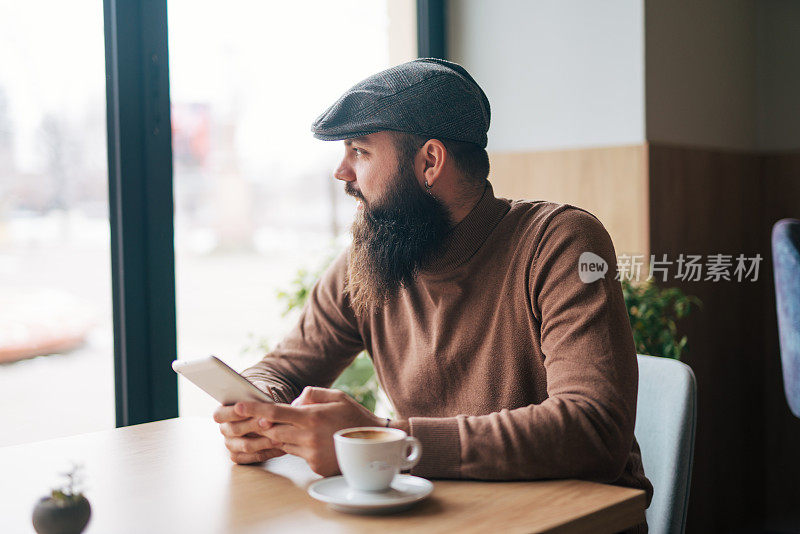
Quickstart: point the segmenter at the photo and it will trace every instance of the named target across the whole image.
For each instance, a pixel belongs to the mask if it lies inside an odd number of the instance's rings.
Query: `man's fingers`
[[[297,444],[304,443],[309,440],[305,439],[309,434],[308,431],[304,431],[292,425],[284,424],[277,424],[263,432],[263,435],[271,439],[274,443],[281,444]]]
[[[253,402],[241,402],[234,405],[237,415],[258,418],[263,418],[270,422],[294,424],[301,424],[305,422],[307,418],[306,413],[301,408],[297,408],[284,404],[280,404]]]
[[[248,419],[248,416],[243,416],[237,413],[234,406],[224,406],[220,405],[213,413],[213,418],[215,422],[220,423],[239,421]]]
[[[335,402],[345,400],[346,394],[339,390],[315,387],[308,386],[304,388],[300,396],[292,404],[293,406],[300,405],[318,403]]]
[[[254,453],[240,453],[232,452],[230,456],[233,461],[238,464],[247,464],[260,463],[276,457],[284,455],[285,451],[278,449],[270,449],[261,451]]]
[[[232,437],[225,440],[226,447],[232,452],[243,453],[254,453],[265,450],[274,448],[274,442],[268,437],[249,438],[237,437]]]
[[[299,396],[292,401],[291,406],[300,406],[313,403],[314,402],[310,399],[312,387],[305,387]]]
[[[257,419],[247,418],[246,420],[240,421],[221,423],[220,428],[221,433],[227,437],[237,437],[246,436],[247,434],[254,433],[258,434],[262,427],[259,427]]]

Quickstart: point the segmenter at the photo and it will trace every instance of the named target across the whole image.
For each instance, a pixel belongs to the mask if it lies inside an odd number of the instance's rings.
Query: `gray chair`
[[[683,533],[685,528],[695,441],[697,388],[695,376],[690,367],[676,360],[639,355],[639,383],[638,404],[635,427],[635,435],[641,449],[645,474],[653,484],[654,494],[646,515],[650,534]]]
[[[790,408],[795,417],[800,417],[800,219],[782,219],[774,225],[772,233],[772,248],[779,336],[785,395]]]

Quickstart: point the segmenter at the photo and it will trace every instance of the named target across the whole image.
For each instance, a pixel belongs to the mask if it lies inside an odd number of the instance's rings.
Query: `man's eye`
[[[365,152],[361,149],[356,147],[352,147],[354,148],[352,149],[357,156],[362,156],[364,153]]]

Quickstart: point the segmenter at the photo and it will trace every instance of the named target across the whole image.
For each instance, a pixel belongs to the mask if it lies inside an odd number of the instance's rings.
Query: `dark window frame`
[[[173,191],[166,0],[104,0],[106,67],[109,200],[114,338],[116,421],[118,427],[170,418],[178,416],[178,394],[177,377],[170,367],[177,354],[173,228]]]
[[[418,57],[425,57],[447,59],[446,34],[446,0],[417,0],[417,31]]]

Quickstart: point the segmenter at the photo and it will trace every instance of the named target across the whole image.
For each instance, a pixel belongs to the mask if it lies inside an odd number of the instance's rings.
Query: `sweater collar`
[[[433,257],[420,270],[422,274],[434,274],[451,270],[461,265],[472,257],[483,244],[495,227],[510,209],[510,204],[504,200],[495,197],[491,183],[487,181],[482,197],[464,219],[454,226],[447,235],[443,244],[441,252]]]

